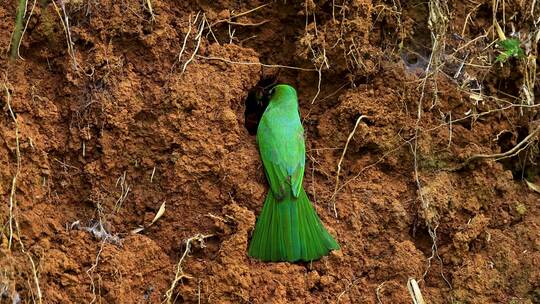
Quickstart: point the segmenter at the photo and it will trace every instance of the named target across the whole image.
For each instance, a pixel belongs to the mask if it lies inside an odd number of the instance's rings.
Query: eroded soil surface
[[[536,65],[539,5],[536,1],[435,1],[346,0],[342,1],[162,1],[61,1],[28,3],[27,26],[20,48],[21,59],[10,61],[6,53],[1,54],[0,177],[0,303],[160,303],[168,298],[177,303],[411,303],[407,280],[416,279],[427,303],[540,303],[540,197],[523,180],[538,184],[538,140],[534,137],[502,160],[482,159],[460,166],[471,155],[509,152],[538,128]],[[320,260],[305,264],[261,263],[246,256],[250,235],[268,189],[252,130],[263,106],[253,98],[262,87],[277,82],[289,83],[297,88],[306,135],[307,165],[304,186],[324,223],[343,248]],[[498,63],[496,20],[506,35],[518,35],[526,56]],[[0,10],[0,49],[7,50],[15,21],[16,1],[3,1]],[[150,226],[164,201],[166,211]],[[170,291],[176,274],[179,280]]]

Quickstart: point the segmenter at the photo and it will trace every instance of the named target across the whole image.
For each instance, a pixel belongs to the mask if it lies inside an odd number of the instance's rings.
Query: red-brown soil
[[[521,108],[524,60],[513,58],[503,65],[494,63],[497,35],[492,26],[494,14],[509,36],[513,28],[523,36],[534,33],[540,7],[530,13],[535,1],[507,1],[494,9],[492,0],[448,2],[448,25],[443,35],[446,45],[438,55],[441,65],[421,85],[433,51],[428,2],[365,0],[337,1],[271,1],[266,7],[262,1],[152,1],[155,21],[142,1],[56,1],[58,9],[69,16],[69,34],[74,52],[68,51],[65,30],[52,2],[38,0],[20,47],[21,60],[10,61],[6,53],[1,54],[0,179],[0,303],[131,303],[161,303],[173,281],[179,260],[183,276],[171,293],[174,303],[412,303],[406,281],[416,279],[427,303],[540,303],[540,195],[527,187],[523,177],[539,185],[537,139],[516,156],[498,161],[490,159],[473,162],[458,170],[452,170],[474,153],[491,154],[510,150],[538,126],[539,115],[536,107]],[[268,189],[254,136],[245,127],[245,109],[249,91],[273,81],[290,83],[297,88],[305,130],[308,159],[304,185],[322,220],[343,248],[312,264],[261,263],[246,256],[250,234]],[[0,10],[0,49],[7,50],[15,20],[16,1],[4,1]],[[349,136],[361,115],[366,115],[357,126],[342,161],[338,189],[335,194],[337,167]],[[188,254],[182,259],[188,238],[204,234],[204,243],[192,239]],[[167,206],[162,217],[149,226],[163,202]],[[526,54],[537,55],[535,40],[525,47]],[[482,86],[482,101],[471,95],[476,86]],[[148,228],[137,233],[131,232],[142,225]]]

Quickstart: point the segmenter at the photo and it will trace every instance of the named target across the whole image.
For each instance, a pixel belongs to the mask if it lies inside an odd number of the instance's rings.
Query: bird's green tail
[[[330,250],[336,250],[340,247],[323,225],[302,187],[298,199],[291,196],[281,201],[276,200],[271,189],[267,196],[261,213],[257,221],[248,252],[250,256],[263,261],[286,261],[291,262],[316,260],[329,253]]]

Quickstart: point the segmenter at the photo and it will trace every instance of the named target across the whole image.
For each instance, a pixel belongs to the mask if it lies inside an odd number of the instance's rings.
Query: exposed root
[[[363,115],[361,115],[357,120],[353,129],[349,135],[348,137],[341,156],[337,166],[337,171],[335,181],[335,186],[333,196],[332,194],[331,199],[333,202],[333,208],[334,214],[336,218],[338,217],[337,212],[336,205],[335,196],[337,193],[339,185],[339,177],[341,169],[341,165],[349,145],[350,141],[354,135],[358,126],[360,122],[363,118],[367,118],[367,116]]]
[[[346,288],[339,294],[337,298],[336,303],[340,303],[341,297],[346,293],[350,291],[350,289],[362,278],[357,278],[348,284]]]
[[[64,30],[66,36],[67,48],[69,56],[72,58],[73,66],[74,70],[78,70],[79,66],[76,58],[74,48],[73,49],[74,42],[73,44],[69,23],[69,19],[66,12],[65,8],[65,4],[63,0],[59,0],[60,8],[58,6],[55,1],[51,1],[58,15]]]
[[[477,154],[473,155],[468,158],[462,163],[455,167],[446,169],[444,170],[448,171],[457,171],[462,169],[469,165],[473,161],[485,159],[492,159],[499,160],[513,157],[517,155],[528,147],[535,140],[535,136],[540,132],[540,125],[534,130],[526,137],[519,143],[511,149],[507,151],[502,153],[490,154]]]
[[[190,58],[184,63],[181,73],[182,74],[184,73],[188,65],[195,57],[196,56],[202,40],[202,37],[206,21],[205,15],[203,12],[203,17],[202,17],[199,25],[199,29],[194,39],[196,40],[196,44],[195,49],[192,54]],[[198,18],[197,17],[195,21],[196,22]],[[198,13],[197,16],[198,17]]]
[[[463,27],[461,33],[461,37],[465,37],[467,25],[468,25],[469,19],[472,23],[472,17],[471,17],[473,13],[475,13],[482,4],[483,3],[479,3],[471,10],[470,11],[466,16]]]
[[[335,150],[339,150],[339,148],[323,148],[321,149],[314,149],[306,151],[306,156],[310,159],[311,163],[311,192],[312,200],[314,204],[318,204],[318,197],[317,192],[315,186],[315,172],[316,170],[321,173],[325,176],[329,178],[333,176],[324,169],[324,167],[311,152],[315,151],[330,149]]]
[[[241,23],[232,21],[232,20],[249,14],[265,7],[271,4],[271,2],[268,3],[264,4],[244,12],[230,16],[229,18],[218,20],[211,24],[211,26],[214,26],[221,23],[227,23],[232,25],[247,26],[258,26],[266,23],[270,21],[266,20],[256,23]]]
[[[101,290],[100,285],[101,277],[98,273],[98,285],[96,290],[96,285],[94,275],[95,271],[99,265],[100,259],[101,254],[106,243],[116,244],[120,244],[120,238],[116,235],[111,234],[106,228],[106,224],[104,218],[103,211],[100,201],[97,202],[98,221],[91,226],[79,228],[92,234],[94,238],[101,241],[99,249],[96,254],[96,256],[92,265],[86,272],[87,276],[90,278],[91,290],[93,296],[90,303],[94,303],[98,299],[98,295],[101,296]],[[79,220],[71,224],[71,228],[77,227],[79,224]]]
[[[16,229],[16,233],[21,252],[26,255],[30,262],[32,275],[36,287],[37,299],[37,303],[42,303],[42,294],[39,281],[36,265],[30,253],[25,250],[25,246],[20,237],[21,233],[20,232],[18,223],[14,213],[16,206],[16,196],[17,183],[21,168],[21,157],[19,141],[19,126],[14,112],[11,106],[11,96],[6,79],[3,84],[6,94],[6,101],[10,115],[13,120],[15,125],[16,145],[16,171],[13,177],[11,187],[9,199],[9,214],[8,225],[9,229],[8,242],[8,250],[11,250],[14,233],[13,228],[14,226]],[[32,291],[31,286],[30,289]]]
[[[304,36],[301,40],[301,44],[305,45],[311,54],[311,60],[318,74],[317,92],[312,99],[311,104],[313,105],[321,92],[322,74],[322,69],[329,69],[330,67],[326,53],[326,42],[324,37],[319,36],[319,32],[317,28],[317,21],[315,13],[315,3],[306,1],[304,4],[305,16],[305,25]],[[310,14],[312,15],[313,22],[309,24]],[[315,48],[313,45],[315,43]]]
[[[526,63],[523,69],[524,78],[523,79],[523,83],[521,87],[522,91],[521,90],[522,99],[526,105],[535,105],[535,95],[534,91],[536,79],[536,56],[530,55],[526,59]]]
[[[191,32],[192,28],[192,25],[191,16],[190,14],[188,23],[189,25],[188,31],[186,34],[184,38],[182,47],[180,52],[178,56],[178,62],[180,62],[186,46],[187,40]],[[196,22],[199,16],[200,12],[199,11],[195,17],[195,21],[193,22]]]
[[[165,294],[165,299],[161,302],[169,304],[173,302],[173,296],[174,290],[178,282],[184,278],[193,278],[183,272],[182,263],[185,259],[189,253],[191,249],[192,242],[197,241],[203,249],[205,247],[204,240],[214,235],[208,235],[198,234],[186,240],[186,247],[180,259],[177,264],[176,269],[175,276],[172,282],[170,287]]]
[[[423,281],[428,272],[431,267],[433,258],[435,258],[436,257],[439,262],[440,266],[440,272],[441,276],[445,282],[446,282],[450,289],[452,289],[452,286],[449,281],[444,274],[443,269],[443,263],[441,257],[440,257],[438,252],[437,237],[436,231],[438,227],[438,224],[432,229],[430,225],[428,225],[428,232],[432,240],[432,252],[431,256],[426,260],[428,264],[422,278]]]
[[[127,198],[128,195],[131,189],[130,185],[128,185],[126,181],[126,177],[127,171],[124,171],[123,175],[117,179],[116,186],[117,188],[119,184],[121,189],[120,195],[116,202],[115,201],[114,212],[118,212]]]
[[[424,196],[418,168],[418,141],[421,133],[420,124],[422,116],[426,85],[429,79],[432,79],[433,86],[432,91],[433,97],[431,109],[437,104],[437,77],[440,69],[444,64],[445,39],[449,18],[448,20],[449,13],[447,3],[439,0],[428,0],[429,13],[428,26],[431,32],[432,49],[424,78],[420,82],[420,97],[418,102],[416,122],[415,123],[414,144],[409,143],[413,159],[414,177],[422,210],[428,210],[430,206],[429,200]],[[441,276],[447,281],[442,271],[442,261],[438,254],[436,242],[436,228],[432,230],[433,223],[425,221],[433,241],[432,248],[432,257],[428,258],[428,264],[424,276],[426,275],[431,265],[431,258],[436,255],[441,263]]]
[[[42,292],[40,286],[36,265],[31,255],[23,250],[23,251],[27,256],[31,265],[32,275],[36,288],[37,294],[37,303],[42,303]],[[32,291],[32,289],[30,286],[30,290]],[[22,241],[21,244],[22,246]]]
[[[320,93],[321,89],[322,75],[322,67],[320,66],[316,69],[318,73],[318,78],[317,91],[313,98],[311,102],[311,104],[315,104],[314,103],[318,97]]]
[[[437,77],[439,69],[444,64],[443,62],[445,47],[445,39],[449,18],[449,10],[446,1],[435,0],[431,0],[428,2],[429,10],[428,26],[431,32],[432,49],[428,66],[426,77],[431,74],[433,81],[433,94],[434,98],[432,104],[432,109],[437,102]]]
[[[95,282],[94,283],[94,278],[93,274],[96,268],[98,267],[100,259],[100,256],[103,250],[104,246],[106,242],[107,241],[103,240],[100,245],[100,247],[96,255],[96,257],[93,264],[92,265],[86,272],[91,281],[91,289],[93,297],[90,303],[94,303],[97,299]]]
[[[383,155],[376,161],[364,167],[353,177],[348,180],[344,183],[338,188],[337,192],[341,191],[347,185],[355,180],[362,174],[367,170],[374,167],[380,163],[387,157],[391,154],[395,152],[407,144],[411,144],[409,143],[415,139],[413,137],[412,139],[406,140],[401,144],[398,145],[394,148],[390,150]]]
[[[150,14],[151,18],[151,20],[152,22],[156,20],[151,0],[145,0],[146,4],[146,8]]]
[[[221,61],[232,64],[247,65],[254,65],[266,67],[271,68],[283,68],[295,70],[308,71],[317,71],[317,69],[304,68],[293,66],[279,65],[278,63],[277,65],[273,64],[266,64],[258,62],[249,62],[233,61],[225,58],[215,57],[209,57],[200,55],[196,55],[197,58],[200,58],[208,60],[216,60]]]
[[[386,282],[386,281],[382,283],[377,287],[376,291],[376,295],[378,303],[379,304],[383,304],[382,300],[381,299],[381,292],[383,289],[384,285]]]
[[[20,151],[19,140],[19,132],[18,123],[12,108],[11,105],[11,95],[7,86],[6,81],[3,84],[6,94],[6,101],[9,111],[11,117],[15,125],[16,147],[16,170],[14,175],[12,179],[11,187],[9,199],[9,212],[8,227],[9,231],[8,240],[8,250],[11,250],[13,238],[13,229],[15,221],[14,211],[16,203],[15,195],[17,186],[17,180],[20,173],[21,163]]]
[[[389,5],[383,4],[376,5],[373,7],[373,11],[376,12],[378,11],[377,16],[373,22],[372,29],[373,30],[376,24],[379,20],[381,16],[388,15],[394,17],[396,20],[397,25],[396,27],[399,32],[398,37],[400,42],[398,43],[400,50],[403,46],[403,41],[406,35],[405,35],[403,27],[402,18],[401,20],[402,12],[401,5],[400,1],[392,0],[392,7],[387,6]]]
[[[173,64],[171,68],[171,72],[175,69],[176,65],[181,62],[181,60],[186,48],[187,41],[191,33],[193,25],[196,24],[200,14],[200,10],[195,17],[195,19],[192,23],[192,15],[190,14],[188,18],[188,30],[184,38],[182,45],[182,47],[177,57],[177,59]]]
[[[244,26],[258,26],[263,25],[271,21],[267,20],[263,20],[263,21],[255,23],[245,23],[229,21],[227,23],[231,25]]]
[[[109,232],[110,228],[108,224],[107,217],[104,213],[104,209],[102,203],[103,197],[98,194],[98,197],[90,199],[95,203],[97,214],[97,220],[90,223],[89,226],[83,227],[79,227],[79,220],[71,224],[71,228],[78,228],[82,230],[86,231],[92,234],[95,239],[115,244],[119,244],[121,240],[117,235]],[[115,208],[111,212],[115,212]]]
[[[16,46],[17,50],[17,57],[22,59],[24,60],[20,54],[20,46],[22,42],[22,40],[26,31],[30,20],[33,14],[37,0],[34,0],[30,13],[25,24],[25,26],[21,33],[21,35]]]
[[[426,132],[430,132],[438,129],[442,127],[447,127],[448,124],[454,124],[468,119],[472,119],[474,121],[481,117],[501,112],[514,108],[530,108],[528,109],[540,108],[540,104],[530,106],[521,104],[510,104],[507,106],[503,107],[485,111],[484,112],[467,114],[466,116],[452,120],[447,123],[441,124],[437,126],[425,130]]]
[[[154,166],[150,177],[150,183],[152,183],[155,175],[156,170],[156,166]]]

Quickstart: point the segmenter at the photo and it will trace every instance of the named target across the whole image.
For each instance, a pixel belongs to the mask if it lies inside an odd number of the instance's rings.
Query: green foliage
[[[503,63],[506,62],[509,58],[514,57],[519,59],[520,58],[524,58],[525,56],[524,52],[523,51],[520,46],[520,42],[519,39],[513,38],[509,38],[511,39],[506,39],[499,42],[498,45],[502,50],[501,54],[498,55],[495,61],[495,62],[499,62]]]

